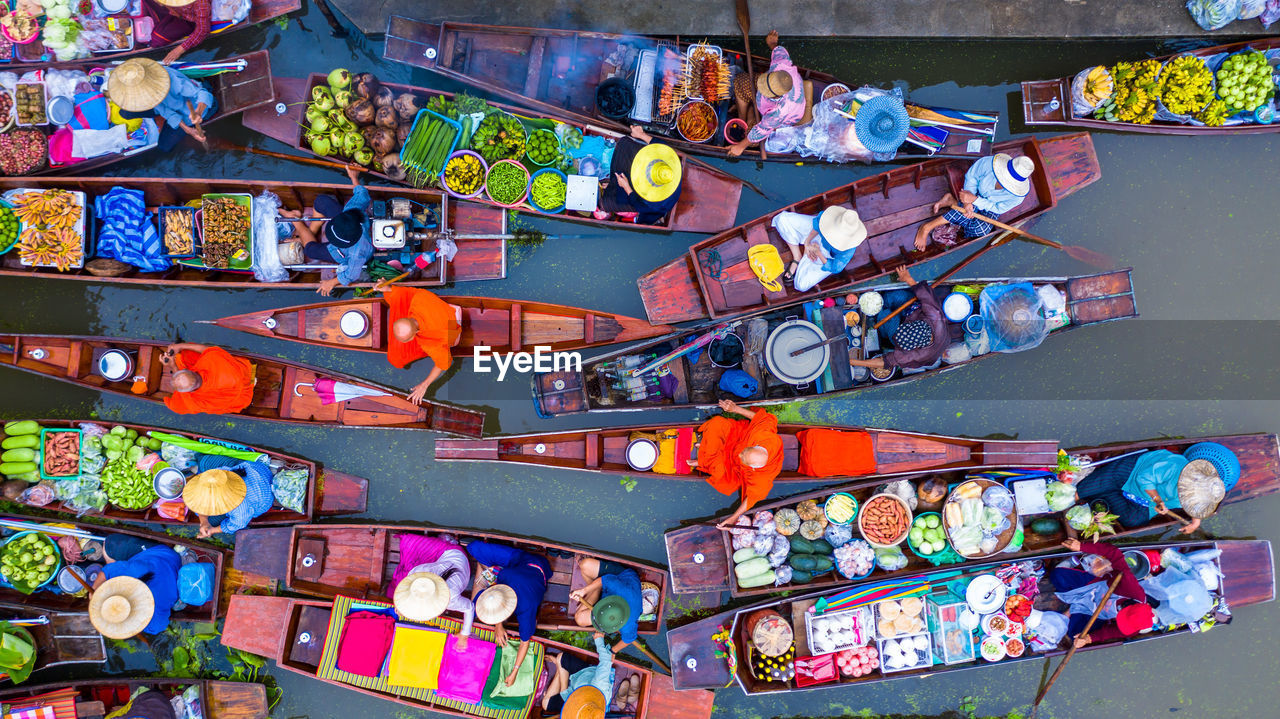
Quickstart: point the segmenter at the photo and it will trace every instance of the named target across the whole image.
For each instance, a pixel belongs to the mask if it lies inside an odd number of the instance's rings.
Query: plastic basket
[[[40,534],[48,541],[54,545],[56,562],[53,566],[53,570],[49,578],[40,584],[31,588],[34,591],[45,587],[55,582],[58,574],[62,566],[62,560],[61,553],[57,548],[55,541],[43,533],[32,530],[18,532],[10,537],[4,542],[4,546],[16,541],[28,535],[35,534]],[[0,572],[0,577],[7,585],[16,587],[17,586]]]
[[[162,244],[167,228],[166,218],[173,212],[182,212],[191,215],[192,233],[192,247],[190,251],[185,253],[170,253],[166,251],[165,256],[171,258],[190,258],[202,255],[202,229],[198,212],[196,208],[185,206],[162,206],[158,208],[159,227],[158,227]]]
[[[488,166],[484,159],[477,153],[471,150],[465,149],[453,152],[446,160],[441,173],[441,185],[448,194],[458,199],[469,199],[474,198],[485,192]],[[456,191],[449,185],[444,171],[452,160],[465,156],[472,156],[480,163],[481,173],[481,180],[476,190],[468,195]]]
[[[529,190],[529,205],[538,211],[544,214],[557,214],[563,212],[566,203],[562,202],[558,207],[552,208],[543,208],[534,201],[532,194],[532,189],[533,181],[540,176],[548,174],[553,174],[558,175],[565,187],[567,193],[567,175],[558,169],[549,167],[537,171],[530,177]]]
[[[82,430],[69,428],[43,428],[40,433],[39,448],[41,460],[39,464],[39,471],[42,479],[51,480],[66,480],[77,479],[82,473],[77,464],[77,470],[74,474],[62,475],[51,475],[46,472],[46,463],[44,460],[44,448],[46,444],[46,436],[51,434],[68,433],[74,434],[80,436],[77,447],[83,443]]]
[[[428,122],[433,119],[439,119],[454,129],[455,134],[448,151],[445,155],[446,159],[454,153],[461,137],[461,123],[429,109],[423,108],[417,114],[411,127],[408,137],[412,137],[417,129],[420,123]],[[401,159],[404,165],[423,172],[431,171],[430,169],[407,161],[401,148]],[[440,171],[444,170],[442,164]]]
[[[234,270],[247,270],[252,268],[253,258],[253,233],[252,210],[252,199],[249,194],[227,193],[212,193],[202,195],[202,205],[204,200],[212,200],[224,198],[230,198],[247,211],[249,216],[245,247],[247,254],[245,259],[237,260],[233,258],[229,259],[227,269]],[[202,207],[201,214],[201,228],[200,233],[202,238],[204,229],[203,224],[204,220]]]
[[[494,163],[486,172],[485,191],[485,196],[495,203],[501,206],[511,208],[517,207],[523,203],[529,192],[529,185],[531,178],[527,169],[519,163],[510,159],[505,159]],[[489,178],[493,170],[505,164],[509,164],[518,168],[524,173],[525,181],[525,187],[523,192],[518,199],[511,203],[505,203],[493,198],[489,191]]]
[[[525,144],[525,157],[532,163],[540,167],[549,167],[557,163],[560,157],[563,153],[563,145],[559,137],[550,130],[540,129],[528,134]],[[529,145],[533,137],[543,134],[550,136],[555,142],[558,151],[556,156],[547,162],[537,162],[529,153]]]
[[[856,521],[859,507],[860,506],[856,498],[852,495],[846,492],[837,492],[830,496],[823,504],[823,509],[824,515],[830,523],[845,526],[851,526]],[[835,496],[842,496],[847,497],[853,502],[853,513],[848,521],[842,523],[833,521],[826,512],[826,507]]]
[[[48,109],[49,94],[44,82],[32,80],[17,82],[13,93],[14,111],[14,115],[17,126],[26,128],[47,126],[49,124]],[[18,97],[18,88],[24,86],[34,86],[39,87],[45,107],[43,122],[27,123],[23,123],[18,115],[17,109]]]

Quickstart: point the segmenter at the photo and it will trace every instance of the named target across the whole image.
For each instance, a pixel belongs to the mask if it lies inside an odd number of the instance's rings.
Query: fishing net
[[[986,333],[993,351],[1011,353],[1033,348],[1040,344],[1049,331],[1044,315],[1044,302],[1029,282],[988,285],[980,294],[979,303]]]

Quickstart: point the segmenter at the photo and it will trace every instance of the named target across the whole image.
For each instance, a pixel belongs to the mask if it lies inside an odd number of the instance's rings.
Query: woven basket
[[[86,263],[85,270],[95,277],[119,277],[127,274],[134,270],[133,266],[113,259],[103,258],[96,258]]]

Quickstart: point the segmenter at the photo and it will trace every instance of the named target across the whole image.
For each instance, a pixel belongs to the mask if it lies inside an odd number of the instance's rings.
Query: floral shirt
[[[791,76],[792,86],[790,91],[778,98],[769,98],[757,93],[756,98],[756,105],[762,116],[761,121],[749,130],[748,140],[754,144],[766,139],[780,128],[797,124],[803,116],[805,108],[805,99],[803,82],[796,67],[792,62],[787,51],[780,44],[772,50],[769,72],[782,71]]]

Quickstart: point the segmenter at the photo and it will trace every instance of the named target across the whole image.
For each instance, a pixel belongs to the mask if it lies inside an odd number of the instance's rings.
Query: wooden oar
[[[1003,230],[1015,233],[1032,242],[1044,245],[1064,252],[1074,259],[1106,270],[1115,267],[1115,261],[1107,255],[1082,246],[1065,245],[1027,232],[1014,226],[1009,225],[984,215],[981,219]],[[959,205],[953,204],[951,208],[963,214],[964,209]]]
[[[354,167],[363,174],[371,171],[367,168],[357,165],[352,165],[315,158],[313,158],[238,145],[221,139],[215,139],[216,149],[223,150],[237,151],[296,162],[346,171],[349,167]]]
[[[1063,660],[1037,695],[1033,705],[1032,717],[1036,716],[1039,705],[1073,656],[1077,648],[1073,641]],[[1097,607],[1083,629],[1077,636],[1086,636],[1093,625],[1123,577],[1122,573],[1117,573],[1116,577],[1111,583],[1107,591],[1103,596]]]
[[[987,245],[972,254],[931,282],[936,283],[945,281],[953,276],[960,270],[973,262],[986,252],[1012,240],[1013,234],[1005,232],[989,241]],[[878,329],[887,322],[914,304],[916,300],[912,299],[897,308],[891,313],[877,322],[872,329]]]
[[[750,26],[750,18],[748,0],[736,0],[736,16],[744,41],[745,60],[751,92],[755,93],[756,82],[751,51],[749,42]],[[767,157],[763,142],[761,142],[759,148],[760,155],[762,160]],[[749,103],[748,108],[754,108],[754,103]]]

